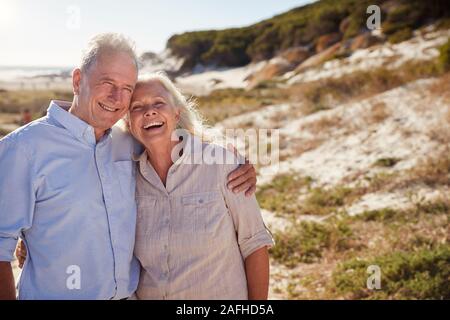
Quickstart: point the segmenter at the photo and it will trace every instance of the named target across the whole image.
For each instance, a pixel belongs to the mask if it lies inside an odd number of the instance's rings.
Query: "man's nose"
[[[120,90],[117,88],[113,88],[110,93],[110,99],[115,103],[120,102],[122,98],[122,95],[121,90]]]

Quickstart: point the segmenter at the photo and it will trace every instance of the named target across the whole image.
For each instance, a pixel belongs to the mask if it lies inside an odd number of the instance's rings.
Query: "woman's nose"
[[[145,111],[144,116],[151,116],[156,114],[156,113],[155,109],[150,106],[148,106]]]

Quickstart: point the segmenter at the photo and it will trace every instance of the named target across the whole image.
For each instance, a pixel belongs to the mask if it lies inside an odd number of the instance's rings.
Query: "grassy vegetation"
[[[50,90],[19,90],[9,91],[3,90],[0,94],[0,112],[9,113],[18,113],[28,108],[33,114],[39,115],[48,108],[51,99],[68,100],[72,100],[73,96],[72,92],[66,92]]]
[[[199,109],[211,125],[230,117],[242,114],[242,113],[256,110],[259,108],[270,105],[289,101],[288,93],[274,88],[264,89],[266,88],[257,88],[250,90],[228,88],[230,89],[219,89],[212,92],[207,96],[203,96],[195,97]]]
[[[211,125],[230,117],[246,112],[253,111],[268,105],[284,103],[298,103],[302,105],[301,114],[310,114],[331,108],[338,104],[345,103],[374,95],[397,87],[418,79],[439,75],[438,65],[434,63],[407,63],[396,69],[390,70],[385,68],[356,72],[336,79],[332,78],[306,83],[301,83],[286,87],[277,87],[272,82],[270,86],[257,87],[251,90],[237,89],[217,89],[207,96],[196,97],[199,108]],[[383,121],[388,115],[384,104],[374,105],[374,109],[368,115],[370,122]]]
[[[411,35],[411,31],[433,21],[450,17],[450,10],[448,4],[445,0],[403,0],[391,1],[393,9],[385,11],[382,5],[386,0],[324,0],[293,9],[287,12],[248,27],[211,31],[189,32],[172,36],[166,45],[177,55],[185,58],[184,68],[190,68],[199,63],[209,65],[237,66],[246,64],[250,61],[256,61],[273,57],[279,51],[296,46],[309,46],[313,47],[321,36],[339,31],[345,40],[367,31],[366,23],[367,15],[366,10],[369,5],[381,5],[382,11],[382,28],[392,42],[398,42],[406,39]],[[344,29],[340,28],[344,20],[348,26]]]
[[[450,154],[447,149],[443,149],[434,156],[422,159],[413,167],[401,172],[378,172],[373,175],[364,177],[363,183],[351,189],[350,197],[357,198],[365,194],[380,191],[391,192],[395,190],[410,188],[414,186],[426,186],[432,188],[450,186]],[[401,159],[382,158],[376,161],[375,165],[382,167],[389,167]],[[355,177],[349,177],[350,180]]]
[[[363,181],[352,187],[348,187],[344,185],[338,185],[331,188],[311,187],[312,179],[309,177],[302,177],[295,173],[282,174],[275,177],[272,183],[260,187],[256,195],[261,207],[286,217],[297,217],[301,215],[314,215],[323,216],[340,213],[347,207],[366,194],[381,191],[391,192],[398,189],[409,188],[415,185],[425,185],[433,188],[445,186],[450,186],[450,153],[444,150],[435,157],[431,157],[421,161],[414,167],[401,173],[395,173],[378,172],[372,176],[365,177]],[[396,158],[380,158],[374,164],[383,167],[393,167],[400,159]],[[365,213],[370,217],[379,215],[390,217],[393,212],[384,210]]]
[[[450,70],[450,38],[444,45],[440,47],[440,54],[438,60],[438,67],[441,72],[445,72]]]
[[[315,215],[326,215],[338,211],[343,205],[351,202],[352,198],[353,189],[340,186],[338,186],[330,189],[318,188],[313,188],[309,194],[303,202],[300,213],[304,214]]]
[[[264,185],[259,188],[256,194],[260,207],[283,216],[294,218],[300,215],[312,215],[323,216],[341,211],[344,205],[348,205],[361,196],[361,190],[357,188],[350,188],[343,186],[338,186],[330,188],[316,187],[312,189],[311,185],[313,181],[311,177],[301,177],[298,173],[293,172],[285,174],[281,174],[275,177],[270,184]],[[302,193],[305,197],[300,200]]]
[[[351,248],[359,251],[367,247],[363,244],[358,244],[354,240],[361,237],[360,224],[370,222],[378,223],[378,230],[389,228],[393,233],[398,232],[400,226],[407,228],[402,231],[407,233],[421,221],[429,221],[431,216],[447,216],[447,222],[450,217],[450,203],[448,200],[440,199],[430,202],[418,203],[414,207],[403,210],[397,210],[389,208],[367,211],[355,216],[348,216],[344,213],[321,222],[295,222],[285,230],[273,233],[277,245],[271,251],[272,257],[279,262],[291,268],[296,266],[300,263],[315,263],[319,261],[325,251],[335,251],[335,253],[343,252]],[[417,238],[413,238],[413,241],[417,242]]]
[[[261,207],[265,209],[287,217],[297,217],[301,215],[310,215],[325,216],[333,213],[337,214],[344,211],[347,207],[366,194],[381,191],[391,192],[398,189],[409,188],[415,185],[424,185],[435,188],[445,186],[450,186],[450,154],[444,150],[435,157],[431,157],[419,162],[416,166],[401,173],[395,172],[391,173],[381,172],[365,177],[363,181],[351,187],[339,185],[330,188],[316,187],[311,187],[312,179],[308,177],[304,178],[294,173],[280,175],[274,178],[273,183],[260,187],[256,195]],[[375,166],[390,167],[401,160],[396,158],[382,158],[375,162]],[[392,212],[377,211],[366,214],[382,214],[388,217]]]
[[[342,264],[338,268],[333,274],[333,282],[338,292],[346,297],[354,299],[450,299],[450,245],[446,244],[432,249],[425,249],[415,252],[395,252],[370,259],[358,260],[360,259],[353,259]],[[381,271],[381,290],[371,290],[367,289],[366,282],[368,277],[367,268],[371,265],[376,265],[380,267]]]
[[[446,186],[450,186],[450,153],[448,149],[444,150],[435,157],[426,158],[413,168],[407,172],[407,174],[401,183],[402,185],[411,184],[415,184],[422,183],[430,187],[435,187],[441,185]]]
[[[396,69],[377,68],[373,70],[356,72],[336,79],[332,78],[325,79],[306,84],[300,84],[291,88],[295,98],[305,100],[308,107],[307,113],[313,113],[319,111],[328,109],[337,104],[348,102],[354,99],[359,99],[383,92],[405,84],[418,79],[439,75],[437,64],[433,63],[407,63]],[[380,121],[384,119],[378,114]]]
[[[289,286],[286,290],[289,299],[434,299],[449,298],[450,263],[450,203],[448,199],[442,198],[431,201],[420,202],[411,208],[401,210],[389,208],[378,210],[368,211],[353,217],[342,213],[320,223],[310,222],[294,223],[290,228],[274,234],[277,244],[271,251],[272,258],[293,270],[289,277]],[[378,265],[381,269],[381,290],[368,290],[366,284],[368,276],[367,267],[371,265]]]
[[[274,178],[270,184],[261,186],[256,194],[259,203],[262,208],[278,213],[290,215],[297,215],[300,209],[300,204],[298,198],[302,189],[309,188],[312,179],[308,177],[304,178],[295,173],[279,174]]]
[[[450,214],[450,202],[443,199],[439,199],[432,202],[420,202],[410,208],[402,210],[396,210],[389,208],[382,208],[384,209],[366,211],[356,216],[351,218],[351,220],[359,220],[367,222],[372,221],[380,222],[394,228],[396,224],[415,223],[423,219],[427,219],[431,215],[438,215],[442,214],[446,215]]]
[[[10,131],[8,130],[6,130],[0,127],[0,137],[6,136],[6,135],[10,133]]]
[[[350,229],[344,223],[330,224],[322,224],[314,222],[308,222],[304,221],[300,223],[295,223],[286,230],[282,232],[278,232],[274,233],[274,238],[276,245],[271,250],[272,257],[279,262],[291,268],[296,266],[300,263],[310,263],[317,262],[322,256],[322,252],[326,249],[332,248],[336,250],[342,250],[346,248],[347,240],[351,237],[352,233]]]
[[[393,44],[396,44],[412,38],[413,34],[412,30],[410,28],[406,28],[404,29],[398,30],[398,31],[388,37],[388,41]]]
[[[359,299],[433,299],[448,298],[450,234],[450,200],[444,197],[428,201],[412,198],[414,206],[403,209],[387,208],[363,212],[355,216],[347,216],[343,206],[351,203],[366,193],[382,190],[389,191],[415,185],[426,185],[436,188],[449,185],[450,171],[449,152],[444,150],[434,156],[419,162],[414,168],[397,173],[379,173],[372,177],[367,185],[348,188],[341,186],[326,189],[318,188],[309,188],[307,195],[303,196],[294,214],[288,216],[293,223],[281,231],[273,232],[277,244],[271,251],[271,258],[289,268],[288,278],[289,286],[284,289],[289,299],[334,299],[338,298]],[[366,286],[368,265],[380,265],[382,274],[381,290],[369,290]],[[306,214],[308,207],[313,209],[309,212],[316,214],[335,213],[317,222],[298,222],[299,215]],[[384,158],[377,161],[378,165],[390,167],[400,159],[394,158]],[[266,204],[272,203],[270,198],[265,197]],[[279,193],[283,195],[283,188],[279,187]]]
[[[382,27],[384,33],[390,35],[401,34],[404,36],[408,34],[411,29],[415,29],[437,18],[448,18],[449,14],[448,3],[444,0],[433,0],[429,1],[413,0],[403,0],[401,1],[397,1],[393,7],[385,17],[383,20]]]

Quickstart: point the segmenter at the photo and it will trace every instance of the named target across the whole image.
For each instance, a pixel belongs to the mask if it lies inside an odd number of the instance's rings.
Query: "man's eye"
[[[140,105],[136,105],[138,106],[133,106],[131,109],[131,111],[138,111],[142,109],[142,106]]]
[[[165,104],[162,102],[157,102],[153,105],[156,107],[161,107]]]

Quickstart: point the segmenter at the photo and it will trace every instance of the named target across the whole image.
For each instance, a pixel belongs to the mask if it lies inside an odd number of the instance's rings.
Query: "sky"
[[[136,43],[138,54],[147,51],[160,52],[165,48],[166,42],[171,35],[188,31],[237,27],[249,25],[296,7],[312,2],[312,0],[228,0],[224,1],[204,0],[128,0],[124,1],[98,0],[0,0],[0,66],[73,66],[78,63],[81,51],[91,36],[100,32],[120,32],[132,38]]]

